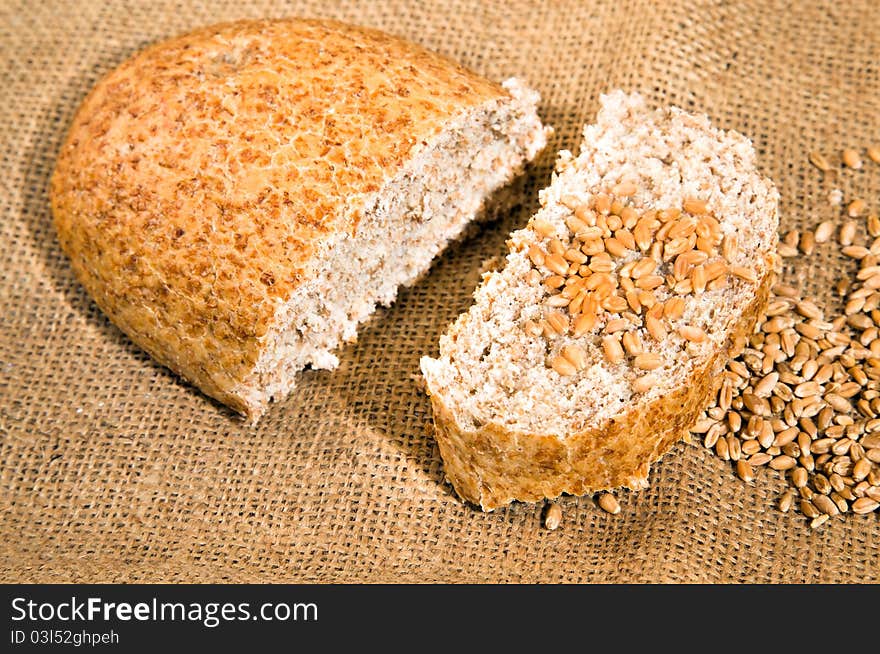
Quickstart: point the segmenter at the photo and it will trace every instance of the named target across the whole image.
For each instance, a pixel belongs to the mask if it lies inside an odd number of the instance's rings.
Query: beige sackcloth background
[[[619,493],[623,513],[610,517],[589,498],[563,497],[564,523],[555,533],[542,528],[540,505],[519,504],[486,515],[459,501],[446,483],[431,432],[430,404],[417,383],[419,356],[434,351],[439,334],[469,303],[483,260],[504,252],[505,234],[528,219],[559,148],[577,149],[581,125],[594,119],[599,93],[615,87],[643,91],[654,104],[670,103],[705,112],[720,126],[738,129],[754,140],[762,168],[780,186],[782,230],[842,219],[827,197],[835,186],[880,206],[880,165],[829,178],[807,164],[807,153],[816,147],[835,157],[841,148],[880,142],[880,8],[875,0],[838,2],[613,0],[608,2],[426,2],[50,1],[0,1],[0,230],[0,581],[31,582],[877,582],[880,577],[879,514],[834,519],[814,532],[801,514],[780,514],[774,506],[784,483],[777,472],[761,469],[752,485],[741,483],[727,464],[699,446],[680,444],[652,470],[648,491]],[[386,30],[442,52],[492,79],[519,75],[542,92],[541,115],[556,131],[545,154],[529,172],[522,206],[441,256],[427,276],[361,329],[358,343],[344,348],[337,372],[303,372],[290,400],[273,407],[256,428],[247,425],[152,361],[106,320],[77,283],[54,238],[46,188],[60,142],[79,102],[98,78],[148,43],[206,24],[239,18],[295,15],[336,18]],[[787,268],[787,275],[832,308],[830,284],[854,269],[830,245]]]

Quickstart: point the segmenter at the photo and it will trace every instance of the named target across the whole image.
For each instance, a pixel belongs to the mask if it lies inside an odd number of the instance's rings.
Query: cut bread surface
[[[777,194],[771,182],[756,172],[753,148],[745,136],[712,128],[707,118],[672,108],[650,110],[639,95],[616,91],[603,97],[597,123],[586,127],[579,156],[562,151],[550,186],[540,193],[541,208],[526,228],[511,234],[505,268],[486,275],[473,304],[440,339],[440,358],[423,357],[421,365],[434,408],[437,436],[449,478],[463,497],[488,509],[515,499],[534,500],[567,492],[578,494],[623,485],[635,488],[645,485],[649,465],[677,440],[707,399],[733,337],[747,332],[765,297],[777,240]]]
[[[433,259],[477,217],[503,204],[500,192],[546,144],[546,132],[536,114],[537,95],[513,78],[503,84],[511,94],[510,99],[491,101],[455,119],[444,130],[369,202],[355,234],[341,232],[327,243],[311,278],[302,284],[293,298],[279,309],[267,346],[253,373],[242,388],[255,406],[264,406],[272,398],[283,398],[295,385],[297,371],[305,367],[333,370],[339,363],[334,351],[342,342],[356,339],[356,327],[373,313],[377,305],[388,305],[395,299],[399,287],[412,284],[428,269]]]

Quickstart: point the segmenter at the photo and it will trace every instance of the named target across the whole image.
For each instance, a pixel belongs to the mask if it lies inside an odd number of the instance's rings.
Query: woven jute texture
[[[3,581],[468,582],[876,582],[880,576],[880,531],[877,514],[836,518],[813,532],[799,513],[779,514],[774,505],[785,483],[777,472],[761,469],[753,485],[740,482],[727,464],[698,446],[682,443],[653,468],[648,491],[620,494],[622,514],[605,515],[590,498],[563,497],[564,522],[554,533],[541,528],[541,506],[518,504],[486,515],[459,501],[446,483],[431,432],[430,406],[418,383],[418,357],[435,351],[438,336],[468,304],[483,261],[504,251],[505,234],[528,219],[549,176],[556,150],[577,148],[580,126],[594,118],[599,93],[616,87],[642,91],[654,105],[670,103],[707,113],[716,124],[740,130],[754,140],[762,169],[779,184],[783,231],[843,216],[827,199],[832,187],[880,209],[880,165],[825,177],[807,163],[807,152],[818,147],[836,159],[841,148],[880,142],[880,14],[875,0],[837,2],[616,0],[609,2],[247,2],[78,2],[0,2],[0,244],[0,577]],[[426,277],[363,327],[358,342],[344,348],[336,372],[304,372],[290,400],[273,407],[257,427],[250,427],[152,361],[106,320],[75,280],[51,227],[46,186],[64,133],[80,101],[99,78],[143,46],[192,28],[239,17],[294,16],[332,17],[385,30],[442,52],[493,79],[519,75],[542,92],[541,115],[556,131],[544,156],[529,172],[521,206],[441,256]],[[832,282],[854,270],[831,245],[786,266],[786,277],[833,309]]]

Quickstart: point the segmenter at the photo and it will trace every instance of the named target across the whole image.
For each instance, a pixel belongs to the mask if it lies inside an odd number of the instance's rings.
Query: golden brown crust
[[[60,153],[50,191],[58,238],[80,280],[110,319],[148,352],[216,398],[245,413],[253,408],[234,390],[253,368],[276,310],[309,275],[326,237],[343,229],[355,233],[363,204],[455,115],[492,99],[508,96],[502,88],[440,56],[389,35],[332,21],[294,20],[245,21],[206,28],[145,49],[104,78],[83,102]]]
[[[684,436],[717,389],[721,372],[729,359],[727,347],[719,350],[678,389],[650,404],[645,410],[624,412],[599,427],[566,436],[514,432],[490,423],[473,432],[465,432],[459,429],[452,413],[438,394],[431,395],[436,437],[444,463],[446,475],[460,497],[488,511],[516,500],[533,501],[556,497],[563,493],[580,495],[618,487],[643,488],[646,484],[650,466]],[[759,316],[765,310],[774,274],[772,256],[768,260],[767,271],[750,304],[745,308],[731,332],[730,342],[737,337],[750,334]]]

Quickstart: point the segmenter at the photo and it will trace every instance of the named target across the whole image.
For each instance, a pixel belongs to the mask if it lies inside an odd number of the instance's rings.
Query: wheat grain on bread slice
[[[378,305],[391,303],[400,285],[414,282],[432,260],[545,145],[545,131],[535,111],[537,95],[514,80],[499,85],[421,47],[383,33],[327,20],[243,21],[209,27],[148,47],[105,77],[82,103],[60,152],[50,191],[58,237],[79,279],[110,319],[151,355],[232,408],[254,418],[293,388],[296,372],[303,367],[332,368],[337,364],[334,348],[355,338],[356,328]]]
[[[707,117],[671,108],[650,109],[640,95],[616,91],[603,97],[596,124],[586,126],[579,156],[562,151],[551,184],[540,193],[541,207],[525,229],[512,233],[504,269],[486,274],[470,309],[459,317],[440,340],[438,358],[423,357],[421,365],[433,409],[436,436],[448,478],[461,497],[488,510],[516,500],[535,501],[566,493],[581,494],[618,487],[644,488],[651,464],[682,438],[717,386],[731,347],[749,334],[767,300],[775,263],[778,195],[772,183],[757,171],[753,147],[745,136],[711,126]],[[585,333],[575,334],[576,312],[564,315],[562,334],[549,329],[545,318],[561,309],[548,305],[577,261],[565,261],[570,271],[551,281],[564,268],[557,258],[548,268],[554,238],[566,247],[578,242],[574,233],[592,234],[575,218],[602,215],[596,207],[617,190],[639,216],[673,208],[684,220],[694,218],[683,207],[712,218],[699,224],[719,226],[729,258],[724,279],[696,295],[672,286],[675,259],[659,261],[656,274],[667,283],[651,291],[661,303],[675,296],[686,300],[680,315],[661,319],[664,333],[655,337],[647,327],[647,309],[597,310],[595,324]],[[640,370],[633,355],[610,361],[602,344],[612,321],[622,320],[648,351],[659,357],[660,367],[649,372]],[[612,259],[616,281],[650,253],[637,246]],[[580,354],[572,365],[553,366],[573,347]],[[681,327],[694,327],[704,336],[697,342],[684,339]],[[709,261],[725,260],[717,244]],[[591,265],[594,258],[588,255],[582,265]],[[578,259],[569,249],[563,256]]]

